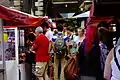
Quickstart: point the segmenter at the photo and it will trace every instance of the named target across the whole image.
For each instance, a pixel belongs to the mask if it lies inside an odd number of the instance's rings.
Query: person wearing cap
[[[31,46],[31,51],[35,51],[36,57],[35,56],[36,60],[35,58],[36,64],[35,69],[36,67],[35,73],[37,77],[38,80],[48,80],[47,71],[48,62],[50,59],[49,52],[48,54],[49,46],[49,41],[47,37],[43,34],[43,30],[42,27],[37,27],[35,31],[36,35],[36,38],[32,47]]]

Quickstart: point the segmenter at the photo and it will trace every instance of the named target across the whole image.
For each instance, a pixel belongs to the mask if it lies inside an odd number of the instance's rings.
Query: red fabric
[[[87,25],[93,24],[94,23],[98,23],[102,21],[105,21],[110,22],[114,20],[114,16],[94,16],[94,4],[93,2],[90,10],[90,15],[87,21]]]
[[[49,41],[45,35],[41,34],[39,37],[38,36],[34,42],[33,47],[36,53],[36,62],[45,62],[49,61],[50,57],[48,52],[49,48]]]
[[[47,22],[49,25],[48,20],[48,19],[42,17],[38,17],[32,16],[30,15],[16,10],[7,8],[1,5],[0,6],[0,18],[4,19],[5,21],[6,26],[16,26],[20,27],[29,26],[38,26],[42,24],[43,22]]]
[[[95,26],[88,26],[86,30],[86,48],[85,46],[86,53],[90,53],[89,52],[92,48],[92,44],[95,43],[97,43],[99,41],[97,40],[99,38],[97,37],[98,35],[98,28]],[[98,38],[96,39],[94,38]],[[95,42],[94,43],[94,41],[95,41]]]

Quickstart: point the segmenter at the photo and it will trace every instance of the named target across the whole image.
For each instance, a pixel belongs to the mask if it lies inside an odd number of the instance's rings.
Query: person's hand
[[[70,55],[65,55],[65,59],[68,60],[72,58]]]
[[[29,51],[33,53],[34,53],[36,52],[30,49]]]
[[[35,51],[30,51],[33,53],[35,53]]]

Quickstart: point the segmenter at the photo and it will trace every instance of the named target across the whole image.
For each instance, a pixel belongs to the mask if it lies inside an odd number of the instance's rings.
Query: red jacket
[[[36,62],[45,62],[49,61],[50,57],[48,52],[49,48],[49,41],[47,37],[45,35],[41,34],[42,35],[38,36],[34,42],[33,47],[34,50],[36,55]]]

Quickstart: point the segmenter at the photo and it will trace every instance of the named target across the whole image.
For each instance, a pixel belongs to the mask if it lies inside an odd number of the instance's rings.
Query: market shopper
[[[49,42],[48,38],[44,35],[43,34],[43,30],[40,26],[36,28],[35,32],[37,37],[36,38],[32,47],[31,46],[31,51],[35,51],[36,57],[36,64],[35,69],[36,67],[35,73],[37,77],[38,80],[48,80],[47,71],[48,62],[50,58],[49,55],[48,51],[49,49]]]
[[[69,38],[68,42],[69,50],[70,48],[69,52],[71,55],[77,53],[78,52],[77,47],[76,41],[75,43],[74,40],[75,36],[76,37],[74,33],[72,28],[67,28],[67,37]]]
[[[101,21],[98,25],[98,34],[100,42],[99,41],[100,51],[101,52],[100,57],[101,66],[102,76],[104,72],[104,70],[105,62],[108,55],[110,51],[113,46],[113,33],[114,33],[112,29],[112,27],[110,27],[109,23],[108,23],[104,21],[102,23]]]
[[[59,80],[58,73],[59,69],[58,71],[60,65],[61,65],[60,74],[60,80],[65,80],[64,72],[64,68],[66,63],[65,57],[67,54],[67,43],[66,43],[68,39],[67,36],[66,36],[62,33],[63,29],[63,27],[64,26],[60,25],[57,27],[58,33],[55,35],[54,35],[52,39],[54,47],[54,53],[55,51],[54,58],[54,80]],[[65,44],[64,42],[65,40]],[[60,44],[61,46],[59,46]],[[61,47],[62,45],[63,47]],[[60,49],[62,48],[62,50]]]
[[[53,58],[54,52],[52,48],[52,41],[53,35],[52,28],[47,28],[46,26],[46,31],[45,35],[49,40],[49,47],[50,59],[48,67],[48,75],[50,78],[51,80],[53,77]],[[45,27],[44,28],[45,30]]]
[[[111,29],[113,28],[109,25],[111,24],[106,22],[107,21],[103,21],[98,24],[98,29],[102,29],[101,30],[101,31],[100,32],[105,34],[102,34],[102,37],[100,37],[104,40],[104,44],[107,46],[108,50],[111,50],[113,47],[113,41],[114,33]],[[102,31],[103,30],[104,28],[104,31]]]
[[[76,42],[77,46],[78,49],[81,43],[82,43],[85,38],[85,29],[78,29],[78,37],[77,35],[74,39],[74,42]]]
[[[28,32],[29,30],[29,32],[26,37],[27,39],[26,44],[27,42],[28,47],[31,47],[33,43],[33,41],[34,41],[36,37],[34,32],[32,28],[29,28]]]
[[[99,45],[98,32],[98,28],[95,26],[87,26],[86,30],[86,34],[85,38],[81,44],[79,48],[79,53],[77,57],[78,57],[77,60],[78,58],[78,63],[80,71],[80,75],[82,80],[103,80],[101,77],[101,72],[100,57],[100,50]]]
[[[69,39],[70,40],[74,40],[75,36],[73,33],[73,29],[71,28],[67,28],[67,35]]]
[[[99,26],[101,25],[98,25],[98,34],[100,42],[99,41],[100,50],[101,54],[100,54],[101,68],[102,74],[104,71],[104,67],[107,56],[109,52],[107,44],[106,40],[107,41],[109,41],[105,38],[108,37],[109,29],[105,26],[107,25],[102,24],[104,25]],[[100,22],[100,24],[101,24],[101,23]]]
[[[106,60],[105,66],[104,75],[105,80],[120,80],[120,37],[117,42],[116,47],[113,48],[110,52]]]
[[[66,37],[67,35],[67,26],[65,25],[60,24],[63,26],[63,30],[62,32]]]
[[[50,40],[48,41],[52,41],[53,35],[53,31],[52,33],[51,28],[48,28],[45,34],[45,36]]]

